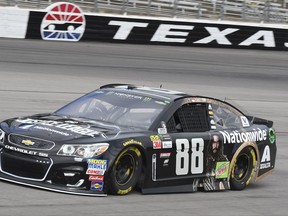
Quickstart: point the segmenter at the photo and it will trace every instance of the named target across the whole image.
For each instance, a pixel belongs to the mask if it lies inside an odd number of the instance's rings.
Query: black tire
[[[135,147],[129,147],[120,153],[117,157],[112,168],[111,175],[110,174],[109,192],[110,194],[125,195],[132,191],[137,183],[138,180],[141,173],[142,165],[142,161],[141,152]]]
[[[255,167],[257,163],[256,156],[254,149],[252,147],[248,146],[241,150],[236,159],[234,162],[232,160],[231,169],[230,182],[230,186],[232,190],[243,190],[249,184],[253,177],[255,172]]]

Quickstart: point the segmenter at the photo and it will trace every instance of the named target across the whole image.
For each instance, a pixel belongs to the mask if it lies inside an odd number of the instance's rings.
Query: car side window
[[[214,114],[214,120],[217,128],[220,129],[228,129],[226,128],[237,129],[242,128],[242,125],[240,117],[241,115],[238,111],[224,103],[218,102],[217,103],[213,103],[211,104]]]
[[[208,131],[209,129],[207,110],[207,105],[204,103],[189,103],[183,105],[177,110],[166,124],[166,125],[168,132],[201,132]]]

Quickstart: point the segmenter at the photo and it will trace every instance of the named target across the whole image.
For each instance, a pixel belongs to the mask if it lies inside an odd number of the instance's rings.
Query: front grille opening
[[[19,177],[34,179],[38,179],[40,180],[44,178],[48,170],[51,165],[51,160],[47,158],[44,158],[30,155],[26,155],[11,151],[6,151],[1,154],[1,167],[2,171]]]
[[[31,149],[45,150],[49,150],[53,148],[55,146],[54,142],[49,141],[36,138],[26,136],[15,134],[10,134],[9,137],[9,142],[17,145],[23,147]],[[23,144],[26,142],[24,141],[28,141],[31,142],[31,145],[25,144],[27,145]]]

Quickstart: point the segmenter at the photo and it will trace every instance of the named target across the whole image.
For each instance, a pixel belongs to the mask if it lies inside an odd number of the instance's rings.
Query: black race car
[[[242,190],[251,182],[255,181],[268,174],[272,171],[275,165],[276,151],[275,134],[272,121],[246,115],[238,109],[224,101],[208,97],[194,96],[178,92],[155,88],[141,87],[125,84],[110,84],[83,96],[53,113],[10,119],[2,122],[0,126],[0,179],[7,181],[49,190],[73,194],[97,196],[104,196],[109,193],[122,195],[127,194],[135,188],[146,194],[151,193],[194,192],[200,188],[209,191],[231,189]]]

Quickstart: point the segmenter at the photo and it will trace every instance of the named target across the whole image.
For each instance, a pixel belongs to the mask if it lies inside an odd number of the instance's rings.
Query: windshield
[[[164,108],[169,102],[165,101],[157,100],[152,98],[128,93],[119,91],[97,90],[82,97],[76,100],[55,112],[56,114],[79,118],[92,119],[90,120],[109,122],[121,126],[136,127],[148,129],[158,115]]]

